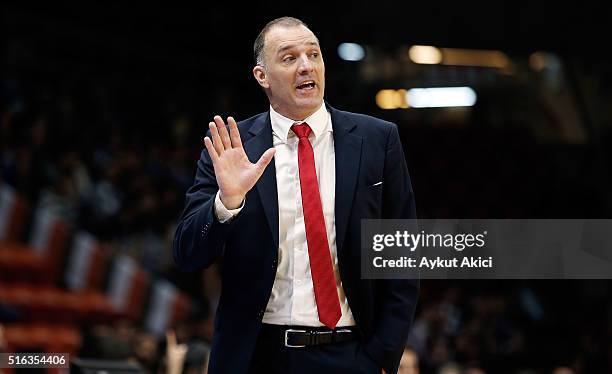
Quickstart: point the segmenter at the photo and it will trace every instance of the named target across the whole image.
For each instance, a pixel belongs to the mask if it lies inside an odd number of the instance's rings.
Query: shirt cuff
[[[235,209],[227,209],[223,204],[220,199],[220,191],[218,191],[216,195],[215,200],[214,206],[216,215],[220,223],[225,223],[229,221],[233,218],[240,213],[245,204],[246,199],[244,199],[240,207]]]

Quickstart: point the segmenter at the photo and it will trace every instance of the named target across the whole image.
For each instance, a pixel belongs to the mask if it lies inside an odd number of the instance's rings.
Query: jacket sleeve
[[[380,279],[375,281],[375,291],[377,303],[377,319],[373,336],[365,344],[365,351],[388,373],[396,373],[412,323],[416,307],[419,290],[419,279]],[[393,123],[388,136],[384,171],[382,219],[416,219],[416,211],[413,191],[397,127]]]
[[[173,256],[175,261],[183,270],[192,271],[210,266],[222,254],[225,242],[232,227],[232,223],[220,223],[214,212],[214,202],[218,188],[211,159],[206,149],[204,149],[198,162],[196,174],[193,186],[187,191],[184,211],[179,219],[173,242]]]

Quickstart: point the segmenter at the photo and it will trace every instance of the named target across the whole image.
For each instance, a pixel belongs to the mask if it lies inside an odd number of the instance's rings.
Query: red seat
[[[34,349],[39,352],[48,353],[68,353],[74,356],[78,351],[82,342],[82,338],[78,329],[72,326],[56,326],[49,324],[34,324],[30,325],[18,324],[9,324],[4,327],[5,337],[9,352],[13,352],[25,349]]]

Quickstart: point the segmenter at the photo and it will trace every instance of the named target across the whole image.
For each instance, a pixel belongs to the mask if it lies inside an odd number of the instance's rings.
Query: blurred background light
[[[416,88],[408,90],[406,94],[406,99],[407,103],[410,107],[419,108],[450,107],[459,107],[472,106],[475,104],[477,96],[473,89],[469,87],[438,87],[436,88]]]
[[[558,69],[561,64],[558,58],[553,54],[541,51],[533,52],[529,57],[529,64],[532,69],[539,72],[548,69]]]
[[[415,45],[409,48],[409,56],[412,61],[419,64],[437,64],[441,63],[442,59],[442,54],[439,48],[431,46]]]
[[[406,99],[406,95],[407,91],[404,89],[395,90],[393,89],[386,89],[378,92],[376,96],[376,102],[378,106],[382,109],[397,109],[402,108],[404,109],[409,107]]]
[[[509,59],[503,52],[494,50],[481,50],[450,48],[438,48],[433,46],[417,45],[409,47],[408,54],[411,61],[418,64],[439,64],[448,65],[471,66],[497,68],[501,69],[506,68],[510,65]]]
[[[442,48],[442,64],[449,65],[475,66],[482,67],[498,68],[501,69],[509,66],[509,59],[503,52],[494,50],[474,50],[468,49]]]
[[[338,46],[338,54],[341,59],[348,61],[358,61],[362,60],[365,56],[365,52],[364,48],[360,45],[356,43],[343,43]]]

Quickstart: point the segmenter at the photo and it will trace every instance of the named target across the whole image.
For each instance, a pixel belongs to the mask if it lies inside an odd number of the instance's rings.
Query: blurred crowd
[[[419,358],[422,373],[589,373],[609,372],[612,367],[612,330],[610,294],[612,289],[605,281],[498,281],[487,284],[477,281],[431,281],[423,281],[423,290],[418,313],[407,344]]]
[[[1,180],[13,186],[31,201],[51,210],[70,222],[106,241],[114,241],[121,246],[139,252],[135,254],[149,270],[164,271],[168,265],[167,243],[173,232],[173,223],[182,208],[183,193],[192,181],[194,163],[199,153],[185,147],[182,130],[190,125],[179,117],[171,126],[173,133],[153,142],[125,127],[99,128],[84,123],[82,118],[75,116],[80,104],[71,96],[58,96],[58,92],[37,92],[33,97],[28,95],[28,88],[19,86],[13,80],[3,80],[3,96],[0,129],[0,154]]]

